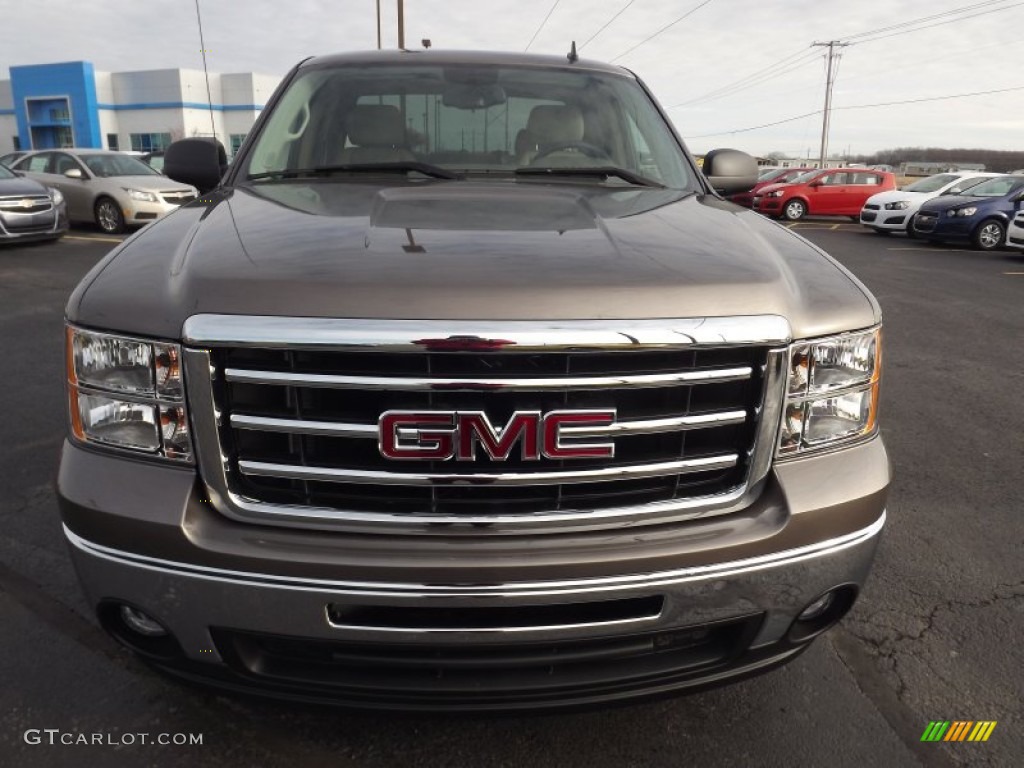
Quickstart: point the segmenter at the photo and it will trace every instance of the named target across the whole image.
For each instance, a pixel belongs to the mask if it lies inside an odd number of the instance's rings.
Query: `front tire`
[[[917,236],[915,232],[913,227],[914,223],[914,216],[911,216],[906,226],[906,236],[910,239],[915,239]]]
[[[993,251],[999,249],[1005,241],[1006,234],[1006,230],[1002,223],[994,219],[990,219],[982,222],[972,233],[972,242],[973,246],[976,250],[987,251]]]
[[[117,203],[111,198],[107,197],[103,197],[96,201],[94,208],[94,219],[97,226],[106,234],[118,234],[123,232],[125,227],[124,217]]]
[[[802,200],[794,199],[787,202],[783,209],[783,216],[786,220],[793,221],[798,221],[806,215],[807,211],[807,206]]]

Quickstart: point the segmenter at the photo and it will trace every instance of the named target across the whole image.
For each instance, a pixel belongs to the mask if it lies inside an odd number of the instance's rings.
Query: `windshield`
[[[374,64],[333,65],[307,70],[292,82],[257,137],[242,173],[249,178],[309,169],[417,163],[466,176],[509,176],[524,168],[574,171],[573,179],[594,183],[601,175],[580,175],[581,169],[616,168],[675,189],[696,189],[696,184],[681,149],[658,110],[633,78],[578,69],[478,65]],[[629,184],[628,178],[607,176],[607,184]]]
[[[16,178],[16,175],[11,171],[4,165],[0,162],[0,179],[5,179]]]
[[[937,174],[918,181],[908,186],[904,187],[904,191],[928,193],[937,191],[950,184],[962,178],[952,174]]]
[[[818,169],[812,169],[814,170],[807,171],[789,180],[789,182],[794,184],[805,183],[813,179],[822,172]]]
[[[787,169],[780,169],[777,168],[773,169],[767,169],[760,172],[758,177],[758,181],[768,181],[777,178],[785,173]]]
[[[114,153],[79,154],[79,159],[85,164],[92,173],[98,177],[137,176],[142,175],[160,175],[136,157]]]
[[[1009,194],[1024,185],[1024,176],[1006,176],[989,180],[965,190],[965,195],[972,197],[1001,197]]]

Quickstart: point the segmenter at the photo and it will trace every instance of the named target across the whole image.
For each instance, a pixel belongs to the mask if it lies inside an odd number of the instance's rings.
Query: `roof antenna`
[[[578,56],[576,48],[576,44],[573,39],[571,46],[570,52],[567,54],[567,58],[570,63],[574,63],[578,60]]]

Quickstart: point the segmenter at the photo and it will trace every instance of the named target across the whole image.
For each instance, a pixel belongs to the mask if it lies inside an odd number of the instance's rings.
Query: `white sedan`
[[[880,234],[888,234],[892,232],[903,232],[912,236],[912,220],[923,202],[941,195],[959,194],[970,187],[985,180],[1003,174],[980,172],[950,172],[930,176],[900,189],[882,192],[867,199],[860,213],[860,223]]]
[[[1009,224],[1007,229],[1006,246],[1010,248],[1015,248],[1024,251],[1024,210],[1017,212],[1015,216]]]

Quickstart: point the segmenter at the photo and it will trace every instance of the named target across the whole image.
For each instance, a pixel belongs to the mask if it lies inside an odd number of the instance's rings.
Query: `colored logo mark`
[[[953,742],[961,742],[966,741],[977,742],[988,741],[998,721],[930,721],[921,737],[921,742],[936,742],[940,741]]]

